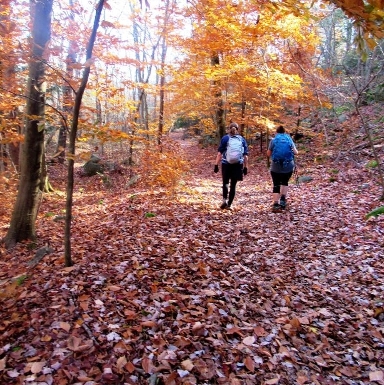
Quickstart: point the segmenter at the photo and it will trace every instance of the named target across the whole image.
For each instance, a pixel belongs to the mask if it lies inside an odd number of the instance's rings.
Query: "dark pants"
[[[288,186],[288,183],[293,173],[292,171],[288,173],[278,173],[271,171],[271,173],[273,184],[273,193],[280,193],[280,186]]]
[[[237,182],[243,180],[243,164],[238,163],[236,164],[226,164],[222,164],[223,195],[223,199],[228,199],[228,206],[230,206],[234,199],[236,191],[236,186]]]

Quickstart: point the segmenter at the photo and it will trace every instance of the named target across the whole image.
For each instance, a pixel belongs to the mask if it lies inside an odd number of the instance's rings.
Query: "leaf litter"
[[[310,170],[312,182],[290,186],[289,207],[284,213],[271,213],[270,177],[264,163],[252,161],[248,174],[239,186],[232,211],[220,210],[221,192],[220,176],[213,173],[214,149],[201,149],[192,141],[183,147],[190,157],[191,171],[177,196],[169,196],[160,191],[148,194],[125,186],[116,176],[114,189],[107,189],[83,179],[78,181],[78,192],[74,204],[72,243],[74,266],[65,269],[63,254],[63,223],[41,213],[38,221],[39,243],[49,242],[54,251],[32,268],[28,264],[34,255],[26,243],[10,251],[1,250],[0,382],[6,384],[266,384],[384,384],[383,355],[384,314],[383,217],[364,219],[379,193],[364,168],[349,170],[344,180],[329,182],[326,165],[315,165]],[[59,213],[63,199],[54,195],[45,197],[43,211]],[[11,285],[15,278],[24,274],[26,278],[18,285]],[[360,189],[365,182],[371,184],[369,189]]]

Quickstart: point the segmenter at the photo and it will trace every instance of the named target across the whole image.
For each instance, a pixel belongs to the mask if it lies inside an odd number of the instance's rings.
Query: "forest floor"
[[[63,228],[64,190],[44,196],[37,224],[39,237],[38,244],[22,244],[11,250],[0,249],[0,384],[117,384],[225,384],[236,385],[384,384],[384,216],[365,218],[366,214],[378,206],[381,192],[372,170],[355,160],[315,163],[299,143],[299,174],[312,177],[310,182],[290,185],[289,208],[283,213],[271,213],[271,182],[265,160],[256,147],[252,150],[249,173],[239,185],[232,210],[221,210],[221,175],[212,173],[216,151],[213,147],[202,149],[195,140],[178,140],[190,163],[190,171],[176,195],[170,196],[161,191],[140,189],[140,185],[127,187],[128,177],[122,174],[111,177],[112,186],[106,187],[99,177],[77,178],[71,243],[74,266],[64,268]],[[12,194],[2,191],[10,203],[0,209],[1,220],[0,237],[4,236],[8,227]],[[53,186],[59,186],[64,171],[57,165],[50,170]],[[53,252],[42,257],[36,249],[43,246],[48,241]]]

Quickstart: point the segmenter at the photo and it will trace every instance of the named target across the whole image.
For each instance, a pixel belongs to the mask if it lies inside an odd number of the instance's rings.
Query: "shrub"
[[[163,142],[161,146],[155,145],[148,147],[142,152],[140,161],[142,178],[144,182],[153,188],[165,188],[166,192],[169,193],[174,194],[176,189],[185,173],[188,171],[188,163],[185,158],[183,151],[179,143],[166,138]]]

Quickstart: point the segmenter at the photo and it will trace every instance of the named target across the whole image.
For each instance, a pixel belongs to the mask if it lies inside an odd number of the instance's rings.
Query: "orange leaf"
[[[136,369],[132,362],[128,362],[125,366],[125,368],[129,373],[133,373]]]
[[[157,324],[153,321],[149,320],[147,321],[143,321],[141,324],[141,326],[148,327],[153,327]]]

